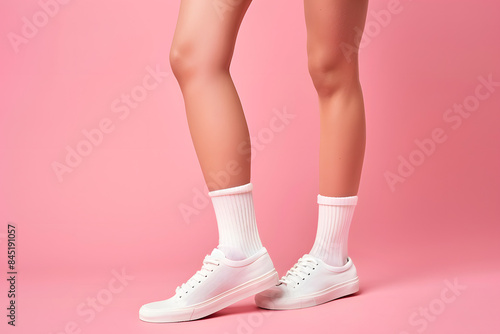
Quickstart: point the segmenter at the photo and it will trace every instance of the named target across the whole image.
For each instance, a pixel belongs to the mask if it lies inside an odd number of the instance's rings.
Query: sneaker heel
[[[359,278],[356,278],[354,281],[347,284],[343,287],[341,289],[340,293],[340,297],[341,297],[353,294],[359,291]]]
[[[279,276],[276,270],[273,269],[273,271],[267,275],[269,276],[267,277],[263,280],[256,286],[255,287],[253,294],[256,294],[263,291],[268,289],[278,284],[279,280]]]

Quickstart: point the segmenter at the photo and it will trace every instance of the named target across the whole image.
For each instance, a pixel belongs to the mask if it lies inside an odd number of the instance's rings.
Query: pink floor
[[[108,284],[114,276],[112,269],[89,271],[84,274],[77,273],[45,272],[41,274],[26,272],[19,279],[20,301],[16,329],[8,328],[10,333],[166,333],[270,333],[287,331],[291,333],[391,333],[399,334],[416,333],[500,333],[500,323],[498,315],[500,303],[498,256],[467,256],[468,260],[437,257],[420,258],[393,253],[375,258],[368,254],[357,262],[362,284],[361,292],[314,308],[288,311],[270,311],[257,308],[251,297],[199,321],[173,324],[153,324],[140,321],[137,316],[140,304],[168,296],[177,284],[188,278],[187,269],[177,268],[169,273],[164,269],[156,271],[136,268],[124,271],[129,278],[119,284],[114,283],[115,292],[111,293]],[[91,307],[93,298],[97,299],[95,312]],[[425,256],[433,252],[428,247]]]

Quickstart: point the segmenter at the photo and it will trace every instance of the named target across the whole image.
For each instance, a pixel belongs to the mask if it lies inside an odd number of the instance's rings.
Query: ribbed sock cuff
[[[327,205],[356,205],[358,200],[358,196],[357,195],[353,196],[343,197],[331,197],[323,196],[318,194],[317,198],[317,202],[318,204]]]
[[[246,184],[229,188],[221,189],[212,191],[207,194],[211,197],[214,197],[228,195],[233,195],[243,193],[245,193],[253,190],[253,185],[252,183],[248,183]]]

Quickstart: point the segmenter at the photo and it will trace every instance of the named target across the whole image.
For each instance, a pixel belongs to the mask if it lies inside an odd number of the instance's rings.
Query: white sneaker
[[[308,254],[306,254],[282,277],[277,285],[256,295],[255,300],[257,306],[267,309],[295,309],[315,306],[359,291],[359,281],[356,269],[350,257],[343,267],[334,267],[326,264],[320,259]]]
[[[202,268],[191,277],[187,282],[176,288],[175,295],[166,300],[144,304],[139,311],[139,319],[148,322],[178,322],[198,319],[212,314],[236,302],[276,285],[279,277],[269,256],[264,246],[254,255],[244,260],[234,261],[227,259],[222,251],[216,248],[204,259]]]

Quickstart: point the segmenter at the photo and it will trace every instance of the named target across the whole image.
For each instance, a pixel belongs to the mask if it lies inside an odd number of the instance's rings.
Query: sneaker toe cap
[[[169,298],[168,300],[153,302],[142,305],[139,310],[139,314],[140,318],[152,318],[157,317],[162,315],[170,309],[172,305],[171,306],[172,302]]]

